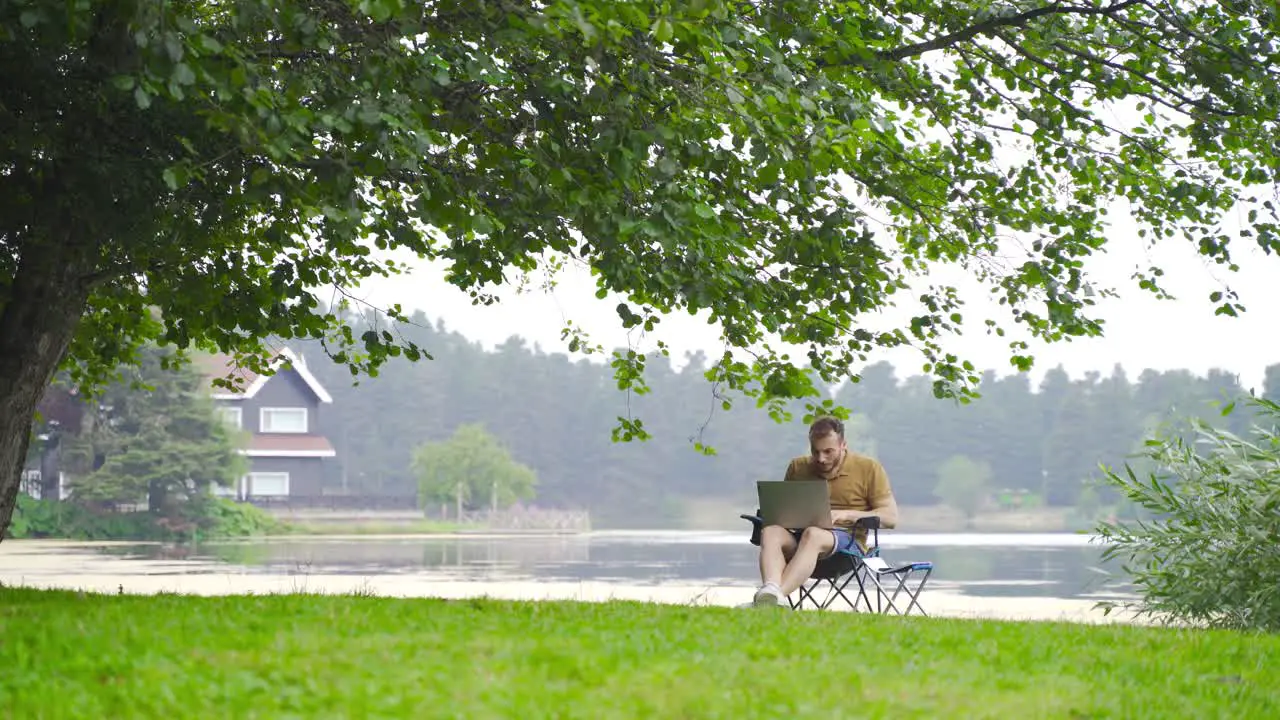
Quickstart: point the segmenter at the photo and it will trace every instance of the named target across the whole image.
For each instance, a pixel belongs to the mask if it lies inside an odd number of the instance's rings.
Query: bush
[[[1139,473],[1127,463],[1122,474],[1105,468],[1105,481],[1140,508],[1137,518],[1100,523],[1096,531],[1111,545],[1103,553],[1104,559],[1120,558],[1142,599],[1126,606],[1154,619],[1224,628],[1280,631],[1280,508],[1280,404],[1252,397],[1244,401],[1256,410],[1257,423],[1244,439],[1200,419],[1189,420],[1190,433],[1166,428],[1146,443],[1136,464],[1150,469]]]
[[[234,502],[225,498],[218,498],[209,504],[207,518],[202,535],[212,538],[241,537],[283,533],[288,531],[288,525],[269,513],[251,504]]]
[[[72,502],[36,499],[24,494],[19,494],[13,517],[6,536],[14,539],[33,538],[49,538],[83,540],[113,540],[117,539],[150,540],[164,539],[164,531],[157,526],[148,512],[114,513],[100,512]]]
[[[94,509],[72,501],[40,500],[21,493],[6,537],[17,539],[50,538],[80,540],[123,540],[185,542],[193,539],[193,532],[198,528],[198,538],[218,538],[241,537],[288,532],[288,526],[268,513],[252,505],[233,502],[223,498],[214,498],[189,507],[191,516],[178,523],[166,522],[166,518],[147,512],[110,512]]]

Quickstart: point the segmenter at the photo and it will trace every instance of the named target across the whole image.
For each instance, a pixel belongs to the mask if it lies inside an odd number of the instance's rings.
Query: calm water
[[[424,575],[442,581],[597,581],[641,585],[669,583],[751,585],[757,582],[757,550],[739,533],[701,532],[603,532],[561,537],[500,537],[316,538],[212,543],[193,548],[149,546],[117,546],[95,550],[115,555],[168,560],[164,572],[176,574],[237,571],[270,574]],[[1119,573],[1115,563],[1103,564],[1100,559],[1102,548],[1084,536],[1064,534],[902,534],[882,539],[883,556],[889,561],[932,560],[936,568],[930,584],[972,596],[1026,596],[1097,599],[1130,592],[1126,583],[1106,573]]]

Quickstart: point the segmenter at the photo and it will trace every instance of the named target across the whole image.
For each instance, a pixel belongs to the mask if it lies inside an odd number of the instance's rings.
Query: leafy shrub
[[[220,498],[212,498],[188,508],[190,517],[179,523],[166,522],[170,519],[147,512],[109,512],[95,509],[73,501],[40,500],[21,493],[6,536],[14,539],[35,538],[50,538],[80,540],[127,540],[184,542],[197,537],[221,538],[250,536],[287,532],[288,526],[260,508]]]
[[[71,502],[36,499],[20,493],[7,536],[15,539],[30,538],[50,538],[84,540],[109,540],[114,539],[157,540],[166,539],[163,530],[157,526],[149,513],[141,512],[119,513],[102,512]]]
[[[288,531],[288,525],[269,513],[251,504],[234,502],[225,498],[217,498],[208,505],[205,528],[201,533],[207,537],[241,537],[283,533]]]
[[[1141,472],[1126,464],[1123,474],[1106,468],[1104,480],[1141,509],[1136,519],[1101,522],[1096,530],[1111,545],[1102,553],[1105,559],[1122,558],[1122,566],[1138,590],[1142,600],[1126,606],[1152,618],[1215,627],[1272,631],[1280,630],[1280,466],[1280,404],[1250,396],[1246,401],[1257,411],[1256,423],[1247,437],[1240,437],[1200,419],[1189,420],[1189,433],[1166,428],[1147,441],[1135,464],[1145,467]]]

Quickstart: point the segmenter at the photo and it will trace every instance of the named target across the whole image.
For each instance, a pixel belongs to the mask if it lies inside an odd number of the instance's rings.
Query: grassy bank
[[[1280,637],[1134,627],[985,622],[610,603],[598,604],[415,600],[367,597],[290,595],[246,597],[112,596],[0,588],[0,718],[140,717],[687,718],[828,718],[838,715],[865,717],[1063,718],[1270,717],[1280,716],[1280,667],[1268,659],[1280,656]]]
[[[201,540],[290,535],[373,535],[454,533],[463,530],[483,530],[483,526],[431,520],[401,512],[388,517],[371,514],[367,516],[346,516],[320,513],[283,516],[252,505],[220,498],[208,504],[202,516],[180,524],[158,522],[159,516],[145,511],[106,512],[69,502],[38,500],[20,494],[11,525],[5,537],[19,539],[116,540],[185,542],[193,539]]]
[[[323,520],[300,520],[282,521],[283,529],[280,534],[291,535],[388,535],[413,534],[446,534],[467,530],[482,529],[481,526],[426,520],[393,522],[370,519],[333,521]]]

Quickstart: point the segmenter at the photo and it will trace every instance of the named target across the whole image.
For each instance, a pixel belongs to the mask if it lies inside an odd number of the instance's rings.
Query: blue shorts
[[[841,528],[833,528],[830,531],[834,537],[835,543],[835,548],[832,553],[841,552],[845,552],[858,547],[852,535],[848,530]],[[800,529],[790,530],[798,544],[804,531]]]

